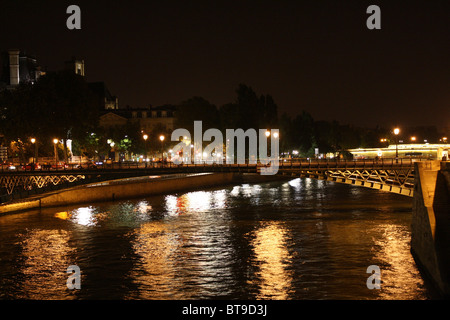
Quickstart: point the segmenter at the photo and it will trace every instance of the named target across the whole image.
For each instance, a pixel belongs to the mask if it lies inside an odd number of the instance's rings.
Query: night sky
[[[342,124],[394,126],[435,125],[441,128],[450,126],[450,1],[346,1],[231,1],[166,1],[40,1],[0,0],[0,51],[16,48],[36,56],[40,65],[52,70],[62,69],[65,61],[74,56],[85,59],[87,81],[105,81],[111,92],[119,97],[120,106],[144,107],[150,105],[175,104],[194,96],[201,96],[218,106],[236,100],[235,90],[241,82],[249,86],[258,94],[271,94],[279,108],[279,114],[286,112],[294,116],[305,109],[317,120],[337,120]],[[381,7],[381,30],[370,30],[366,28],[367,8],[371,3]],[[66,8],[73,3],[81,7],[81,30],[68,30]]]

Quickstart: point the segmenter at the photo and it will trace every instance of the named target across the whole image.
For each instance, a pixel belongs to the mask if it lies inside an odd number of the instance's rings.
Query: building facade
[[[174,131],[175,119],[175,107],[170,105],[165,105],[165,106],[142,108],[109,109],[106,109],[100,117],[100,126],[106,128],[112,128],[118,126],[122,126],[126,125],[128,121],[132,123],[137,123],[143,133],[150,133],[158,131],[162,131],[159,133],[168,133]]]

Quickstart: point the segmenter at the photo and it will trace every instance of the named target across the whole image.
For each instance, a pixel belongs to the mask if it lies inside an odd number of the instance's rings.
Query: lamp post
[[[147,168],[147,157],[148,159],[147,150],[147,142],[148,136],[149,135],[145,134],[143,136],[144,142],[145,140],[144,147],[145,158],[144,158],[146,163],[145,165]]]
[[[160,138],[162,148],[161,153],[162,164],[164,164],[164,154],[163,156],[164,150],[164,139],[165,139],[164,135],[160,135],[159,140]]]
[[[54,138],[56,139],[53,139],[54,147],[55,163],[55,169],[57,169],[57,160],[58,158],[57,153],[57,149],[58,139]]]
[[[268,130],[266,130],[265,135],[267,139],[269,138],[271,134],[272,133]],[[271,143],[268,148],[270,150],[265,149],[269,152],[270,152]],[[267,153],[266,151],[265,157],[267,157]],[[266,141],[267,142],[269,140],[266,140]]]
[[[38,147],[36,141],[36,139],[35,138],[31,138],[31,142],[34,146],[34,155],[33,164],[37,163],[38,162],[37,157],[38,159]]]
[[[398,163],[398,135],[400,131],[400,129],[399,128],[395,128],[394,131],[394,133],[396,137],[396,163]]]

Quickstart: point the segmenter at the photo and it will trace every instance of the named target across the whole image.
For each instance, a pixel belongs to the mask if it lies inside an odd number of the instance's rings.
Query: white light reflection
[[[71,219],[72,221],[81,225],[88,226],[95,226],[97,222],[95,218],[95,212],[94,208],[90,206],[91,207],[81,207],[71,212]]]
[[[211,209],[211,192],[200,191],[198,192],[191,192],[186,194],[182,196],[186,197],[186,208],[189,210],[201,211],[205,211]]]
[[[136,211],[144,215],[148,213],[152,210],[152,206],[147,203],[149,202],[145,201],[140,201],[136,206],[135,211]]]
[[[295,189],[295,191],[300,191],[301,189],[301,182],[300,178],[298,178],[288,181],[288,185]]]
[[[226,203],[227,195],[226,190],[220,190],[213,192],[213,194],[214,208],[218,209],[222,209],[226,207]]]
[[[248,198],[254,197],[260,195],[263,190],[262,185],[257,185],[243,184],[240,186],[234,186],[231,192],[230,191],[230,195],[235,196],[242,196]]]
[[[231,192],[230,191],[230,195],[234,196],[238,196],[240,191],[240,186],[234,186]]]
[[[177,197],[173,195],[169,195],[165,197],[165,208],[169,216],[175,216],[186,213],[191,212],[204,212],[213,209],[220,209],[226,206],[226,190],[219,190],[217,191],[206,191],[190,192]]]
[[[174,216],[178,215],[177,200],[178,198],[175,196],[171,195],[167,195],[166,197],[165,195],[165,209],[167,212],[169,216]]]

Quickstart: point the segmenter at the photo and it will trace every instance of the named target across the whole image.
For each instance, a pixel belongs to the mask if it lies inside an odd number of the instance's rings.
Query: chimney
[[[19,55],[20,51],[16,49],[12,50],[9,50],[9,56],[10,76],[10,85],[18,85],[19,83]]]

